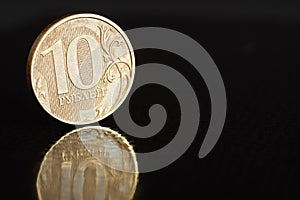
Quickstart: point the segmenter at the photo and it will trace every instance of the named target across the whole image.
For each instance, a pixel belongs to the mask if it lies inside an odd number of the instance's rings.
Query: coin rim
[[[27,78],[33,92],[40,105],[41,105],[46,112],[56,119],[65,123],[75,125],[84,125],[94,123],[103,120],[117,110],[125,100],[129,93],[133,83],[135,74],[135,60],[134,51],[131,44],[129,39],[123,30],[116,24],[106,17],[91,13],[80,13],[78,14],[73,14],[62,17],[55,21],[51,23],[45,28],[42,31],[38,36],[33,44],[28,57],[27,66]],[[90,18],[99,20],[104,22],[110,25],[118,31],[121,35],[125,41],[130,53],[132,63],[131,67],[131,71],[132,77],[127,90],[122,98],[118,104],[109,112],[101,117],[94,120],[87,121],[81,122],[71,121],[60,118],[51,112],[48,111],[37,96],[35,89],[33,87],[33,72],[32,67],[34,64],[37,52],[36,50],[39,48],[42,42],[49,33],[56,28],[66,22],[72,20],[79,18]]]
[[[135,179],[134,183],[133,188],[135,188],[130,195],[130,199],[132,199],[134,196],[136,192],[138,181],[139,173],[137,160],[135,152],[132,146],[128,141],[126,138],[116,131],[106,127],[98,126],[86,126],[84,127],[73,130],[69,132],[65,135],[61,137],[58,141],[56,141],[46,153],[44,156],[42,161],[39,167],[39,170],[36,179],[36,189],[38,196],[39,199],[42,199],[42,195],[39,193],[41,192],[38,188],[38,182],[39,178],[41,175],[42,168],[44,165],[44,163],[47,158],[51,152],[54,148],[56,146],[63,140],[72,134],[77,132],[86,130],[87,129],[94,129],[107,131],[111,132],[112,137],[116,136],[121,137],[123,142],[130,148],[126,149],[132,156],[133,158],[135,170],[135,172],[127,172],[125,173],[130,173],[135,175],[134,178]],[[120,145],[120,141],[118,140],[117,141]]]

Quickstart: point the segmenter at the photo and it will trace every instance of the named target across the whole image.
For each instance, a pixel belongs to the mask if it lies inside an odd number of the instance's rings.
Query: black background
[[[2,117],[0,145],[1,149],[0,159],[1,171],[1,199],[36,199],[35,181],[39,167],[44,155],[54,142],[76,127],[61,122],[48,115],[37,102],[26,81],[26,62],[32,44],[43,28],[53,21],[67,14],[82,12],[91,12],[105,16],[112,20],[124,30],[140,27],[150,26],[170,28],[181,32],[193,38],[205,48],[216,63],[223,78],[227,92],[228,110],[226,122],[220,139],[211,153],[203,159],[198,159],[198,152],[209,123],[210,113],[210,100],[205,84],[200,76],[194,76],[195,70],[183,59],[171,53],[157,50],[142,50],[135,52],[138,65],[150,62],[157,62],[169,65],[180,72],[190,81],[199,98],[201,110],[200,130],[191,147],[176,162],[161,170],[140,175],[139,183],[134,199],[195,199],[221,197],[236,199],[275,197],[291,199],[293,195],[299,196],[300,179],[299,164],[300,147],[298,102],[299,98],[298,83],[300,44],[300,4],[295,1],[221,1],[214,0],[194,2],[188,1],[101,1],[80,0],[68,1],[13,1],[1,2],[0,48],[1,52],[1,109]],[[149,121],[147,114],[149,106],[155,103],[160,103],[166,107],[169,116],[167,123],[162,131],[151,139],[137,139],[124,134],[135,146],[137,151],[144,152],[160,148],[171,141],[178,127],[180,116],[180,111],[177,100],[167,88],[155,85],[148,85],[136,91],[131,101],[131,113],[134,120],[141,125],[146,125]],[[111,116],[99,123],[119,130]]]

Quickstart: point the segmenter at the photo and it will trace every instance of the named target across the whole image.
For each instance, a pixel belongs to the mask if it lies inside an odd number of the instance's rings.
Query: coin
[[[87,124],[96,122],[106,117],[111,114],[119,107],[126,97],[132,85],[135,71],[135,62],[133,50],[129,40],[125,34],[115,23],[104,17],[94,14],[75,14],[61,19],[49,26],[39,35],[34,44],[29,55],[27,69],[31,86],[38,101],[47,112],[54,117],[66,123],[73,124]]]
[[[138,177],[138,169],[135,154],[132,147],[125,138],[118,133],[110,129],[97,126],[90,126],[77,129],[65,135],[46,153],[39,170],[36,184],[38,196],[40,200],[79,200],[90,199],[99,200],[103,199],[112,200],[125,200],[132,199],[136,189]]]

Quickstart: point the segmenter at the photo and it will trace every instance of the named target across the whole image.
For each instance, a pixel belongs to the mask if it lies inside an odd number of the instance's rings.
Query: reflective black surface
[[[35,183],[39,166],[45,153],[59,138],[76,127],[62,123],[48,115],[36,101],[27,84],[26,77],[26,65],[28,53],[35,39],[44,27],[54,20],[66,14],[81,12],[92,12],[104,15],[114,21],[124,30],[138,27],[155,26],[173,29],[188,35],[199,42],[209,53],[219,68],[226,87],[228,102],[228,114],[223,132],[219,141],[211,153],[203,159],[198,159],[198,152],[208,125],[210,114],[210,103],[207,89],[201,77],[196,76],[190,64],[178,56],[167,52],[155,50],[142,50],[136,52],[137,64],[157,62],[169,65],[185,75],[196,91],[199,98],[201,109],[200,130],[192,145],[182,157],[171,165],[158,171],[140,175],[135,199],[200,199],[206,197],[226,197],[234,199],[269,197],[278,197],[288,199],[294,195],[299,196],[300,179],[299,168],[300,141],[299,130],[299,91],[300,19],[300,3],[295,2],[265,1],[257,3],[252,1],[236,2],[225,2],[209,1],[200,3],[184,1],[179,2],[167,1],[147,1],[114,2],[108,1],[10,1],[1,4],[1,88],[1,103],[3,120],[1,126],[1,172],[2,178],[1,199],[36,199]],[[155,85],[144,87],[137,91],[132,100],[131,113],[135,121],[142,125],[148,124],[147,107],[153,103],[164,103],[169,115],[168,121],[161,133],[150,139],[138,139],[124,135],[134,144],[137,151],[142,152],[157,149],[172,140],[178,127],[180,112],[176,99],[166,88]],[[118,130],[111,115],[99,124]],[[164,98],[161,102],[156,96]]]

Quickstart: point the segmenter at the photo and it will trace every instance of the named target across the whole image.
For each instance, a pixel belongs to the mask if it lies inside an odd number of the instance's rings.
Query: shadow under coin
[[[128,200],[133,198],[136,189],[138,178],[138,168],[135,154],[132,147],[125,138],[118,133],[108,128],[97,126],[89,126],[72,131],[61,138],[46,154],[40,167],[36,184],[37,188],[38,196],[40,200],[115,200]]]

